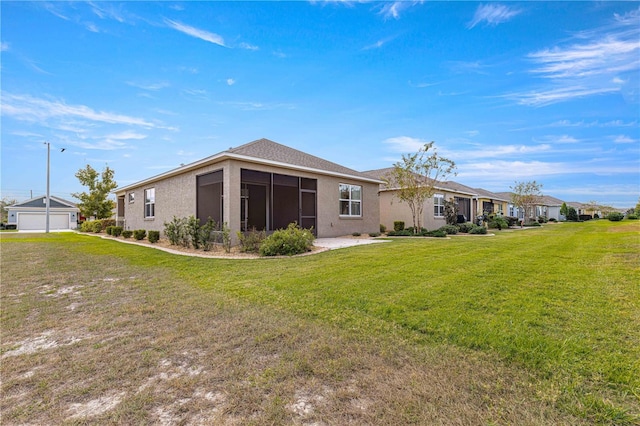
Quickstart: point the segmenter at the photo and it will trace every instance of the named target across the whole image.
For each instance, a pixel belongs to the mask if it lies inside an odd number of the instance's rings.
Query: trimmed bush
[[[432,237],[442,238],[447,236],[447,233],[441,228],[436,230],[425,232],[427,233],[422,234],[423,236]]]
[[[123,238],[127,239],[131,237],[133,233],[133,231],[129,230],[123,230],[122,233]]]
[[[119,226],[115,226],[113,227],[112,228],[112,233],[111,235],[115,237],[119,237],[123,232],[123,227]]]
[[[624,218],[624,214],[623,214],[619,212],[613,212],[608,214],[607,219],[610,221],[620,221]]]
[[[557,222],[557,219],[555,218],[549,218],[548,221],[551,222]]]
[[[303,253],[311,250],[314,239],[311,230],[306,229],[302,229],[295,223],[290,223],[286,229],[279,229],[265,239],[260,247],[260,255],[267,256],[287,255],[289,256]]]
[[[91,231],[95,233],[99,233],[101,232],[103,228],[102,226],[102,222],[98,220],[91,222]]]
[[[464,222],[466,223],[461,223],[457,225],[459,232],[464,233],[469,233],[471,229],[475,226],[477,226],[470,222]]]
[[[394,231],[389,231],[387,232],[387,236],[413,236],[413,234],[411,231],[407,230],[402,230],[398,231],[392,230]]]
[[[440,228],[439,229],[439,230],[444,232],[449,235],[453,235],[457,234],[459,230],[457,225],[445,225]]]
[[[148,231],[148,238],[149,242],[154,243],[158,242],[160,237],[160,231],[159,231],[152,230]]]
[[[380,233],[385,233],[386,231],[386,226],[382,224],[380,224]]]
[[[261,245],[266,238],[266,231],[257,231],[254,226],[250,231],[244,233],[239,231],[238,230],[237,235],[239,242],[240,250],[241,252],[258,253]]]
[[[517,217],[509,216],[504,216],[504,218],[507,222],[509,227],[516,226],[518,226],[520,222],[520,221]]]
[[[487,230],[484,226],[474,225],[473,226],[469,231],[469,234],[483,234],[481,235],[487,234]]]
[[[528,227],[538,227],[543,226],[537,221],[530,221],[523,224],[525,225],[523,226]]]
[[[112,235],[112,232],[113,226],[108,226],[105,228],[105,232],[109,235]]]
[[[405,222],[403,221],[394,221],[393,225],[394,231],[399,232],[397,231],[401,231],[405,229]]]
[[[379,237],[381,234],[377,232],[375,232],[367,234],[370,236],[368,237]]]
[[[508,221],[502,217],[500,216],[495,216],[490,220],[488,224],[489,228],[501,230],[501,229],[505,228],[505,229],[509,227]]]
[[[146,236],[147,232],[143,229],[133,230],[133,235],[136,240],[143,240]]]
[[[638,220],[639,216],[635,214],[629,214],[625,217],[629,220]]]
[[[204,225],[200,226],[198,232],[198,239],[203,248],[204,251],[210,251],[214,244],[220,240],[220,234],[217,230],[217,225],[215,221],[210,217]]]
[[[353,232],[351,235],[355,237],[357,237],[361,236],[361,233],[357,232]]]

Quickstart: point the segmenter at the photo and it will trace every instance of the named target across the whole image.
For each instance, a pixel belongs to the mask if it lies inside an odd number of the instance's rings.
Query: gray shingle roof
[[[17,203],[8,207],[18,207],[41,208],[45,208],[45,200],[46,196],[44,195],[42,196],[36,197],[29,200],[23,202]],[[63,208],[76,207],[76,204],[58,197],[50,196],[50,208]]]
[[[264,138],[227,150],[226,152],[234,154],[292,165],[359,177],[371,179],[371,176],[312,155],[289,147]]]

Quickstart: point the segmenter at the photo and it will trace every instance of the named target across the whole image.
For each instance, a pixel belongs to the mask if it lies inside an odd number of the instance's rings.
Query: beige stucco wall
[[[380,194],[380,219],[382,224],[389,230],[393,230],[393,225],[394,221],[405,221],[405,227],[413,227],[413,221],[411,211],[408,204],[399,200],[396,195],[396,191],[382,191]],[[429,230],[434,230],[439,228],[446,224],[445,216],[439,217],[434,216],[434,207],[433,196],[425,201],[421,221],[423,227]],[[436,191],[436,194],[443,194],[446,200],[453,200],[455,196],[462,196],[459,194],[446,191]],[[473,202],[471,208],[473,209]]]
[[[351,234],[355,232],[364,233],[378,232],[380,221],[378,201],[378,184],[343,178],[315,174],[311,172],[301,171],[255,163],[233,160],[226,160],[218,163],[126,191],[124,199],[125,229],[164,230],[164,223],[172,221],[173,217],[187,217],[196,214],[196,177],[202,174],[223,169],[223,188],[225,201],[223,209],[224,219],[232,230],[232,236],[240,227],[240,191],[241,169],[247,169],[317,179],[317,237],[333,237]],[[362,185],[362,218],[344,218],[339,215],[339,183]],[[144,219],[144,191],[149,188],[155,188],[155,217],[151,219]],[[132,204],[128,202],[130,192],[135,192],[135,200]],[[230,203],[225,200],[235,200]]]

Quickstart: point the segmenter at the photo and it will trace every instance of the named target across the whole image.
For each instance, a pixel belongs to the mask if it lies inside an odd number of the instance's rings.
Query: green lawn
[[[94,282],[108,274],[118,276],[118,285],[108,282],[109,292],[89,291],[87,284],[78,292],[98,310],[84,313],[100,324],[87,322],[86,329],[100,335],[126,326],[113,319],[114,312],[138,337],[151,333],[168,354],[183,349],[189,333],[199,337],[194,345],[228,363],[238,355],[229,348],[210,346],[201,322],[220,326],[245,354],[258,350],[276,353],[276,359],[245,371],[256,398],[253,415],[237,409],[251,402],[230,391],[231,381],[224,387],[226,408],[216,415],[246,423],[354,422],[367,424],[450,423],[520,424],[571,423],[632,424],[640,423],[640,222],[597,222],[550,224],[543,228],[496,232],[497,236],[455,236],[449,239],[407,239],[286,259],[227,260],[190,258],[76,234],[2,234],[2,353],[11,353],[3,361],[3,413],[14,403],[5,395],[38,393],[38,382],[28,386],[15,377],[31,368],[38,354],[13,356],[19,344],[13,335],[25,337],[55,328],[65,308],[48,302],[34,290]],[[145,399],[131,390],[140,400],[136,409],[96,415],[105,422],[149,421],[159,401]],[[9,419],[17,423],[42,420],[74,421],[78,417],[50,417],[55,404],[45,401],[37,408],[9,410]],[[321,397],[306,396],[310,411],[299,410],[301,380],[307,387],[335,389]],[[336,389],[349,386],[355,389],[348,405]],[[121,379],[114,371],[102,387],[116,387]],[[86,348],[86,363],[95,363],[94,345]],[[137,351],[134,341],[122,344],[125,355]],[[227,323],[237,323],[239,328],[225,329],[209,307]],[[138,323],[156,321],[158,326],[148,330]],[[181,420],[194,421],[194,411],[186,411]],[[367,409],[352,412],[355,398]],[[161,354],[153,352],[149,359],[160,362]],[[78,396],[69,391],[67,403]],[[163,328],[168,315],[175,319]]]

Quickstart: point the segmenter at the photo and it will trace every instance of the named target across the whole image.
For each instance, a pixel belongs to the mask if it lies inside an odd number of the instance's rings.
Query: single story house
[[[565,220],[564,216],[560,214],[560,210],[564,201],[548,195],[541,195],[535,210],[535,220],[539,217],[545,217],[546,219]],[[504,198],[509,199],[508,206],[508,215],[520,219],[524,219],[524,213],[522,208],[517,207],[510,202],[512,194],[511,192],[500,192],[496,193]]]
[[[303,228],[312,228],[317,237],[335,237],[355,233],[370,233],[379,231],[378,185],[382,182],[365,174],[266,139],[261,139],[222,152],[135,183],[116,189],[117,203],[117,221],[127,229],[164,230],[164,224],[181,217],[195,216],[203,223],[210,217],[218,223],[227,223],[235,240],[236,231],[263,230],[268,232],[287,227],[289,223],[296,222]]]
[[[6,207],[8,214],[8,219],[7,224],[16,226],[17,230],[38,231],[46,231],[46,196],[44,195]],[[54,196],[50,196],[49,209],[49,230],[67,230],[77,228],[77,224],[79,215],[79,208],[73,203],[68,201]]]
[[[453,181],[434,182],[435,195],[426,200],[423,209],[422,226],[430,230],[437,229],[446,224],[446,219],[444,209],[444,201],[455,201],[457,205],[458,222],[465,222],[474,221],[477,208],[477,191],[471,188]],[[413,226],[413,219],[409,205],[397,198],[398,188],[381,183],[379,190],[380,212],[380,222],[388,229],[393,229],[394,221],[405,221],[405,227]],[[390,174],[393,168],[384,168],[365,172],[369,176],[381,180]]]
[[[510,198],[486,190],[481,188],[474,188],[477,195],[477,215],[488,215],[494,213],[500,215],[507,215],[507,206],[510,200]]]

